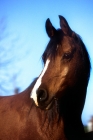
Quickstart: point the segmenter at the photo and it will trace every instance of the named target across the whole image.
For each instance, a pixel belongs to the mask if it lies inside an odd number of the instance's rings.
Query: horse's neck
[[[59,120],[59,114],[56,113],[58,112],[51,112],[54,110],[50,110],[48,111],[42,110],[38,108],[33,104],[31,111],[31,118],[32,122],[36,122],[33,124],[37,126],[34,127],[36,127],[36,131],[38,131],[39,135],[42,137],[44,137],[45,140],[47,139],[43,136],[44,134],[47,135],[48,139],[49,139],[50,136],[53,137],[59,138],[60,140],[60,138],[64,140],[78,140],[82,138],[84,134],[84,131],[82,123],[80,118],[79,118],[72,116],[74,114],[70,114],[70,110],[68,115],[66,114],[67,115],[62,114]],[[33,115],[34,113],[34,117]]]
[[[81,139],[84,135],[84,130],[81,120],[81,116],[77,114],[78,110],[77,106],[76,106],[74,105],[76,101],[72,100],[75,98],[70,96],[68,98],[68,96],[64,98],[61,101],[61,106],[60,121],[57,123],[58,118],[59,114],[55,113],[53,113],[53,110],[48,111],[42,110],[38,108],[35,106],[33,101],[31,99],[32,104],[31,113],[30,111],[31,115],[31,119],[32,123],[35,122],[36,126],[35,126],[38,132],[41,136],[42,137],[43,137],[43,133],[47,133],[45,134],[49,136],[47,137],[50,137],[50,135],[55,135],[55,137],[58,137],[64,140],[66,140],[66,136],[67,138],[67,140],[77,140]],[[86,94],[84,93],[78,93],[81,94]],[[50,119],[53,117],[54,120]],[[73,93],[71,94],[75,95],[75,93]],[[66,95],[71,95],[69,94],[68,94]],[[60,136],[58,135],[61,134]],[[45,137],[44,139],[46,140]],[[77,103],[75,104],[77,105]],[[34,117],[33,115],[34,113]]]
[[[85,132],[84,134],[84,129],[82,124],[81,119],[74,118],[72,119],[69,118],[69,120],[65,118],[64,123],[65,128],[63,129],[65,129],[65,133],[68,139],[69,140],[78,140],[82,138],[83,139]]]
[[[68,140],[72,139],[70,140],[75,140],[79,139],[78,140],[82,138],[83,140],[84,134],[85,134],[83,125],[81,119],[82,107],[84,103],[82,102],[85,102],[81,99],[79,98],[82,94],[82,98],[85,98],[83,97],[85,93],[85,91],[84,90],[78,91],[79,90],[75,91],[73,89],[73,92],[68,91],[70,92],[66,94],[68,95],[67,96],[63,96],[65,97],[61,99],[60,104],[60,113],[64,123],[64,130],[66,135],[68,139]]]
[[[43,139],[46,140],[62,140],[60,139],[65,140],[67,140],[65,136],[64,130],[64,126],[62,118],[58,123],[58,118],[57,114],[58,116],[57,112],[53,112],[55,111],[51,109],[52,110],[41,110],[41,109],[36,107],[33,100],[31,98],[30,102],[31,101],[29,109],[30,110],[29,113],[28,118],[29,122],[30,123],[25,125],[28,126],[32,126],[26,129],[29,129],[30,133],[30,135],[33,135],[32,131],[32,127],[35,133],[36,133],[35,138],[39,137],[38,138],[38,139],[43,140]],[[31,106],[31,110],[30,108]]]

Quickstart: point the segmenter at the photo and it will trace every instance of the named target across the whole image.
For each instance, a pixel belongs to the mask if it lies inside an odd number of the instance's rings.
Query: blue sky
[[[4,83],[4,87],[5,87],[9,90],[10,87],[13,88],[13,84],[17,85],[16,86],[20,88],[20,91],[23,91],[33,80],[33,78],[37,77],[40,73],[43,67],[41,60],[41,56],[49,40],[49,39],[45,31],[45,22],[47,18],[50,18],[55,28],[59,28],[59,20],[58,15],[63,15],[67,20],[69,24],[72,29],[73,30],[81,36],[85,44],[90,55],[92,67],[93,65],[93,27],[92,29],[93,23],[93,1],[91,0],[90,1],[86,0],[56,0],[58,1],[49,0],[43,1],[35,0],[0,0],[0,19],[4,19],[4,23],[6,27],[4,34],[9,34],[1,41],[0,42],[0,46],[3,46],[6,53],[7,47],[8,49],[7,56],[13,60],[6,68],[2,69],[0,76],[4,73],[8,75],[8,78],[6,78],[6,83]],[[93,79],[93,70],[91,70],[91,76],[88,88],[86,102],[82,116],[83,123],[86,124],[90,118],[93,113],[93,85],[92,87]],[[2,92],[2,95],[9,95],[13,93],[13,90],[10,90],[8,93]],[[14,84],[13,82],[12,83],[14,75],[16,78],[14,82]],[[15,75],[18,73],[18,76]]]

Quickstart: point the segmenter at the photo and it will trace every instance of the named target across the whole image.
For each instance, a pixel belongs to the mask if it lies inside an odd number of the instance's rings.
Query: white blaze
[[[30,98],[33,98],[34,101],[37,106],[38,106],[37,97],[37,96],[36,92],[39,87],[41,84],[42,78],[46,71],[48,67],[50,61],[51,60],[47,59],[45,66],[41,74],[33,88],[31,92],[31,94]]]

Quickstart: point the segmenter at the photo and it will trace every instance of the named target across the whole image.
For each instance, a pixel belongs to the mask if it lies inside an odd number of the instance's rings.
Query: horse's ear
[[[60,26],[62,30],[64,33],[65,34],[71,36],[73,31],[71,29],[69,25],[68,24],[68,23],[64,17],[59,15],[60,22]]]
[[[46,21],[45,28],[46,26],[46,31],[48,35],[50,38],[54,36],[56,33],[56,29],[52,26],[52,22],[51,24],[49,17]]]

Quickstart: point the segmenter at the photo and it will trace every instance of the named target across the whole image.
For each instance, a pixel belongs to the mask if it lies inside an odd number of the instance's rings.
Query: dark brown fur
[[[36,78],[31,85],[26,90],[21,93],[17,95],[10,96],[4,97],[0,97],[0,140],[81,140],[85,139],[85,135],[83,125],[81,120],[81,116],[84,105],[86,94],[87,87],[90,74],[90,62],[88,54],[84,44],[81,39],[76,33],[72,31],[64,17],[60,16],[60,23],[61,29],[56,30],[52,25],[49,19],[46,22],[46,29],[47,33],[50,38],[50,40],[42,56],[43,61],[45,65],[47,59],[51,59],[49,66],[47,70],[42,78],[42,83],[39,88],[43,88],[47,91],[48,97],[46,101],[39,104],[38,108],[30,97],[31,91],[37,80]],[[46,106],[52,101],[52,105],[49,110],[46,110]],[[64,68],[66,68],[67,72],[65,76]]]

